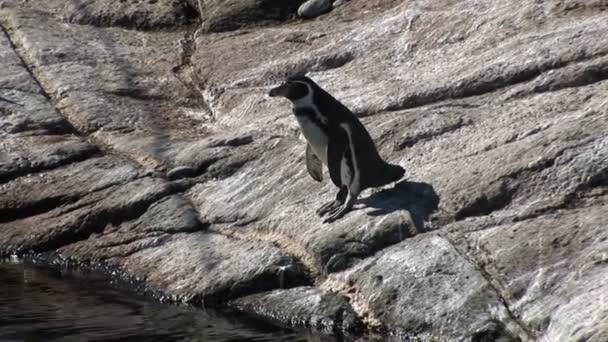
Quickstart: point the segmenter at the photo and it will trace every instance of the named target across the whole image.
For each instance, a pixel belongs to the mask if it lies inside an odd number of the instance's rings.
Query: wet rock
[[[230,301],[228,305],[242,311],[259,315],[284,324],[310,328],[331,334],[337,331],[353,332],[360,328],[360,323],[356,314],[344,296],[329,292],[324,293],[313,287],[296,287],[291,289],[279,290],[252,295]]]
[[[308,18],[308,19],[316,17],[329,11],[332,7],[333,0],[308,0],[298,8],[298,16],[304,18]]]
[[[159,246],[148,247],[121,260],[121,264],[128,273],[144,276],[148,287],[154,290],[160,290],[174,300],[194,304],[212,306],[230,299],[276,288],[281,284],[291,287],[308,283],[307,276],[301,271],[288,273],[288,278],[280,279],[280,268],[295,262],[272,244],[246,241],[236,241],[218,234],[197,232],[190,234],[174,234]]]

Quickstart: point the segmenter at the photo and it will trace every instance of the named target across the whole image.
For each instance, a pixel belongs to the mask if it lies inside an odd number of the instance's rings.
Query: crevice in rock
[[[72,194],[70,195],[54,196],[46,197],[36,202],[28,204],[24,206],[13,208],[0,208],[0,223],[4,223],[42,214],[63,206],[74,204],[84,197],[77,194]],[[86,194],[89,195],[103,191],[111,187],[123,185],[133,180],[141,178],[141,176],[126,181],[116,183],[112,182],[103,186],[93,189]],[[75,210],[80,207],[72,207],[71,209]]]
[[[27,63],[25,59],[19,51],[17,45],[13,39],[9,32],[1,22],[0,24],[0,28],[5,36],[10,45],[11,49],[15,55],[18,59],[22,66],[39,89],[40,93],[48,102],[55,111],[57,113],[62,117],[65,122],[64,129],[68,130],[70,134],[83,138],[90,143],[86,137],[86,135],[78,131],[65,116],[58,109],[48,92],[45,89],[37,76],[31,66]],[[91,144],[95,147],[96,152],[100,151],[99,147],[95,144]]]
[[[15,43],[8,31],[1,22],[0,24],[0,28],[7,39],[10,45],[12,50],[19,61],[31,78],[33,82],[37,85],[40,90],[40,94],[44,96],[49,102],[51,98],[34,73],[32,69],[19,52]],[[78,136],[78,131],[72,126],[72,133]]]
[[[530,81],[536,78],[542,74],[549,71],[562,68],[574,63],[578,63],[602,57],[608,54],[608,51],[601,51],[591,54],[581,52],[572,58],[564,60],[550,60],[538,65],[527,66],[503,75],[501,74],[497,75],[493,78],[483,79],[473,77],[461,79],[447,86],[433,89],[421,94],[413,94],[404,98],[398,102],[385,108],[384,111],[397,111],[422,106],[449,99],[459,99],[487,94],[516,84]],[[580,82],[604,78],[607,71],[602,69],[598,77],[589,78],[588,76],[582,77]]]
[[[9,124],[1,125],[0,130],[4,130],[10,134],[18,134],[23,137],[38,136],[44,135],[45,136],[53,135],[58,136],[72,134],[68,123],[62,118],[57,117],[43,121],[33,121],[28,119],[18,122],[11,126]],[[9,111],[4,111],[0,108],[0,115],[7,113]]]
[[[98,262],[102,262],[116,258],[126,258],[134,254],[153,248],[160,246],[164,243],[170,239],[173,234],[160,234],[156,235],[154,234],[150,234],[147,237],[155,239],[154,243],[150,243],[145,245],[134,248],[127,252],[114,254],[115,255],[109,255],[102,257],[98,260],[92,260]],[[109,248],[130,245],[128,244],[133,243],[144,240],[140,237],[130,242],[121,243],[114,246],[103,246],[103,248]],[[183,231],[183,233],[189,233],[198,231],[200,230],[194,230],[190,232]]]
[[[221,1],[198,0],[201,15],[202,27],[205,32],[215,33],[235,31],[241,29],[248,29],[267,26],[273,26],[294,19],[298,8],[306,0],[266,0],[246,1],[229,1],[225,0]],[[210,6],[203,6],[207,2]]]
[[[65,122],[66,129],[68,129],[70,133],[81,138],[93,146],[96,153],[111,155],[113,155],[145,168],[145,165],[143,165],[134,158],[114,150],[109,146],[105,146],[98,142],[96,142],[94,138],[80,131],[74,126],[63,112],[56,104],[53,98],[46,90],[37,76],[35,71],[27,62],[24,56],[19,51],[19,47],[13,39],[6,28],[0,22],[0,28],[6,37],[13,51],[31,78],[39,88],[41,93],[49,103],[55,111],[55,112],[59,114]]]
[[[145,101],[156,100],[165,100],[169,99],[164,95],[160,94],[150,94],[143,89],[133,88],[126,89],[119,89],[112,91],[104,92],[107,94],[116,96],[121,97],[127,97],[132,99]]]
[[[385,334],[389,331],[387,328],[372,310],[368,301],[368,299],[351,284],[345,283],[334,278],[327,280],[321,284],[320,283],[319,290],[337,293],[347,297],[352,308],[358,317],[359,321],[363,323],[364,330],[370,332]]]
[[[519,222],[533,219],[554,213],[560,210],[572,210],[576,208],[582,208],[581,201],[587,196],[596,188],[608,187],[608,165],[591,177],[587,182],[580,184],[570,192],[564,195],[560,203],[542,208],[526,214],[518,216],[512,219],[512,222]]]
[[[234,299],[264,292],[280,289],[278,277],[278,270],[269,269],[246,282],[227,287],[207,296],[198,294],[187,299],[186,303],[197,306],[204,307],[219,307]],[[288,275],[284,275],[284,285],[283,289],[293,288],[299,286],[310,286],[311,282],[306,273],[297,270],[292,272]]]
[[[502,209],[508,206],[516,195],[519,188],[533,175],[543,171],[554,166],[555,161],[567,151],[584,145],[593,140],[587,139],[576,144],[566,147],[555,153],[552,157],[541,160],[533,164],[506,175],[502,176],[491,185],[496,189],[489,188],[490,195],[483,194],[477,198],[471,203],[465,206],[456,212],[454,216],[454,221],[459,221],[471,217],[488,215],[494,212]],[[560,209],[560,206],[540,210],[543,214],[555,210]],[[602,179],[601,173],[596,175],[598,179]],[[593,177],[590,182],[596,179]],[[574,193],[578,192],[580,190],[575,190]]]
[[[473,125],[472,121],[468,119],[459,118],[456,122],[451,124],[417,134],[407,137],[395,146],[394,150],[397,151],[403,150],[405,148],[411,147],[420,142],[428,141],[445,134],[456,131],[461,128]]]
[[[459,221],[471,217],[488,215],[493,212],[504,208],[509,205],[516,190],[516,188],[512,188],[506,181],[499,179],[494,185],[496,188],[487,193],[482,194],[473,201],[459,210],[454,215],[454,220]]]
[[[29,252],[40,253],[50,252],[60,248],[86,239],[92,234],[101,232],[109,224],[115,225],[138,218],[146,212],[150,205],[165,197],[176,193],[169,187],[164,191],[157,193],[142,201],[131,203],[127,206],[120,208],[103,208],[99,210],[92,210],[82,217],[75,226],[63,230],[50,235],[48,240],[35,246],[27,250],[18,250],[13,252],[20,254]],[[83,207],[91,206],[95,206],[97,202],[85,204]]]
[[[530,90],[515,94],[509,98],[516,99],[523,98],[527,96],[545,93],[546,92],[553,92],[568,88],[583,87],[604,81],[608,79],[608,63],[603,64],[589,65],[584,67],[582,71],[572,76],[568,79],[567,77],[558,78],[547,81],[540,85],[535,86]]]
[[[172,72],[178,81],[182,83],[185,88],[190,90],[192,96],[198,100],[197,102],[206,113],[211,120],[214,121],[216,117],[207,95],[208,89],[208,82],[205,80],[201,80],[191,61],[193,55],[197,50],[198,46],[197,45],[196,40],[202,29],[200,26],[184,35],[184,38],[178,41],[178,45],[180,60],[179,64],[172,68]]]
[[[65,158],[57,158],[54,162],[49,160],[47,163],[37,162],[31,162],[27,160],[16,169],[8,172],[0,172],[0,184],[15,180],[16,179],[37,172],[50,170],[67,165],[72,163],[84,161],[85,160],[99,155],[99,150],[95,147],[91,145],[90,147],[72,154]],[[1,218],[0,222],[2,222]]]
[[[288,237],[278,233],[250,232],[241,232],[225,229],[214,229],[212,225],[211,231],[234,239],[246,241],[260,241],[270,243],[281,250],[286,254],[291,256],[299,262],[303,267],[307,275],[316,282],[320,281],[324,274],[321,267],[315,257],[302,246],[299,243]]]
[[[489,287],[495,294],[507,313],[508,318],[512,321],[521,329],[521,333],[514,332],[510,332],[514,335],[520,335],[520,333],[525,334],[525,337],[530,340],[534,339],[535,335],[532,331],[511,309],[507,301],[496,284],[495,284],[491,275],[482,264],[478,263],[472,258],[471,258],[458,248],[456,244],[448,237],[439,233],[436,235],[447,241],[460,257],[461,257],[473,267],[485,280]]]
[[[146,8],[146,6],[154,7],[151,3],[146,4],[134,2],[139,8],[139,10],[131,11],[122,7],[123,11],[109,11],[102,8],[96,8],[96,6],[103,6],[92,2],[72,1],[63,10],[72,12],[69,16],[62,15],[59,19],[72,24],[105,28],[119,27],[123,29],[142,31],[150,31],[173,30],[196,22],[200,15],[199,11],[188,0],[177,0],[173,1],[172,6],[174,11],[172,16],[167,13],[165,17],[158,18],[146,17],[149,15],[154,15],[154,8]],[[116,4],[119,6],[125,6],[122,4]]]
[[[42,199],[42,200],[27,206],[10,209],[0,209],[0,223],[4,223],[22,219],[27,217],[34,216],[48,212],[58,207],[76,202],[79,198],[72,196],[52,196]]]

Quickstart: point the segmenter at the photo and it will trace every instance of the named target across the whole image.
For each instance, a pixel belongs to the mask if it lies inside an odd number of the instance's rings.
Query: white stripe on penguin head
[[[313,110],[317,119],[326,126],[328,123],[328,119],[323,115],[321,113],[314,102],[313,97],[313,89],[309,83],[302,81],[292,81],[290,82],[303,84],[308,88],[308,93],[303,97],[294,101],[293,102],[296,108],[304,108]]]

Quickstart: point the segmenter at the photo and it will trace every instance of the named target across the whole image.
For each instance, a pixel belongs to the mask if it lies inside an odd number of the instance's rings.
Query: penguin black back
[[[361,172],[361,190],[372,187],[380,187],[403,178],[405,171],[402,167],[385,162],[378,153],[376,146],[368,131],[354,113],[334,97],[309,78],[305,76],[288,77],[288,81],[296,81],[305,82],[313,88],[313,101],[321,108],[331,108],[334,110],[325,114],[333,117],[337,120],[329,120],[330,124],[335,124],[341,122],[345,122],[352,127],[353,140],[358,141],[357,147],[365,149],[360,154],[360,158],[362,162],[360,166]]]
[[[295,76],[287,79],[285,83],[271,90],[269,96],[282,96],[290,100],[294,105],[294,112],[304,135],[308,142],[306,153],[307,167],[310,174],[315,180],[322,181],[321,162],[328,167],[331,179],[336,186],[340,188],[335,200],[322,206],[317,212],[321,215],[329,213],[329,217],[325,221],[330,222],[344,215],[352,206],[360,192],[369,187],[379,187],[398,180],[402,177],[405,171],[402,167],[385,162],[380,156],[370,135],[358,118],[348,108],[306,76]]]

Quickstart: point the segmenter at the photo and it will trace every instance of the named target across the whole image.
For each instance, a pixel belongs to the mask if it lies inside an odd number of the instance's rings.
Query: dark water
[[[240,315],[226,313],[220,314],[202,309],[156,303],[110,286],[107,279],[72,272],[67,274],[41,269],[19,263],[0,262],[0,342],[15,341],[197,341],[213,342],[266,341],[333,341],[333,338],[314,336],[274,326],[267,323]]]

